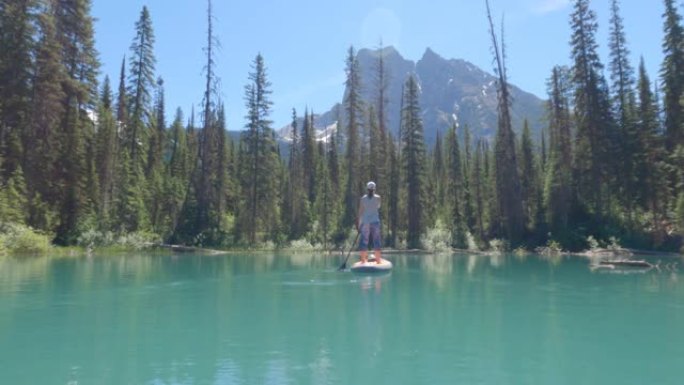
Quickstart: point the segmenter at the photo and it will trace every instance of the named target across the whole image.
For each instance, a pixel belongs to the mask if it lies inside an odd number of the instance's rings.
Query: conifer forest
[[[566,250],[584,250],[592,240],[643,249],[680,251],[684,234],[684,28],[679,1],[661,0],[663,60],[658,74],[647,74],[644,56],[635,67],[617,0],[611,0],[611,19],[599,21],[589,0],[573,0],[567,50],[570,65],[554,67],[547,76],[546,115],[542,134],[534,136],[528,124],[516,128],[511,121],[508,73],[505,36],[491,16],[481,22],[489,27],[492,53],[498,93],[498,123],[494,139],[479,138],[470,131],[466,122],[446,128],[433,144],[425,141],[417,79],[409,74],[404,80],[401,100],[390,100],[385,88],[390,76],[380,54],[373,78],[362,78],[354,46],[339,55],[345,59],[346,89],[338,112],[337,131],[317,141],[314,113],[303,106],[292,106],[291,141],[280,142],[271,118],[273,86],[268,76],[269,58],[256,53],[249,74],[218,74],[211,0],[207,4],[205,54],[203,96],[196,110],[169,112],[165,103],[164,74],[156,71],[154,17],[145,6],[130,24],[130,50],[122,53],[120,74],[101,74],[90,0],[0,0],[0,234],[18,226],[46,236],[57,246],[104,242],[109,237],[136,234],[156,242],[228,249],[302,244],[333,250],[354,236],[358,200],[370,179],[376,182],[383,201],[381,213],[385,247],[424,249],[432,233],[446,234],[450,248],[487,249],[492,240],[503,241],[511,248],[556,245]],[[218,86],[219,76],[244,78],[244,100],[246,114],[239,134],[228,133],[226,113]],[[400,127],[388,127],[388,103],[401,106]],[[598,23],[609,27],[609,42],[597,41]],[[362,87],[374,90],[376,96],[370,104],[360,96]],[[609,57],[599,57],[598,44],[610,46]]]

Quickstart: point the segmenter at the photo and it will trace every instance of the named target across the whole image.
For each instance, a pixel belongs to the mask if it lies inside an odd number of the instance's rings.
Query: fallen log
[[[599,262],[599,265],[609,266],[622,267],[649,268],[652,268],[656,266],[644,260],[603,260]]]

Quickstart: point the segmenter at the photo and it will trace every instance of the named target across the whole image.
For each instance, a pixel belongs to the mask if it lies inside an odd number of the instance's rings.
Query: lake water
[[[400,255],[390,256],[395,268],[388,276],[362,276],[335,271],[342,258],[283,255],[203,256],[141,255],[137,256],[58,259],[0,259],[0,384],[483,384],[683,384],[682,367],[684,360],[684,279],[680,273],[667,268],[642,273],[630,271],[592,272],[586,259],[572,258],[453,256]]]

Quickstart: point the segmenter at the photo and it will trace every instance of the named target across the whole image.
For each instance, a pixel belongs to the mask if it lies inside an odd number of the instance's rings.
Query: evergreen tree
[[[161,172],[164,155],[164,145],[166,141],[165,135],[166,129],[164,83],[163,79],[160,76],[157,80],[157,88],[155,107],[155,111],[153,123],[153,129],[150,133],[150,137],[147,164],[147,175],[149,178],[152,174]]]
[[[662,243],[665,237],[665,230],[662,225],[667,213],[667,208],[670,198],[665,149],[658,116],[658,104],[651,88],[651,83],[642,57],[639,68],[638,89],[639,104],[637,114],[639,118],[637,122],[639,141],[643,147],[643,155],[635,159],[635,173],[639,202],[643,207],[651,212],[652,218],[652,225],[654,232],[654,244],[658,245]]]
[[[318,142],[318,152],[316,168],[316,199],[313,205],[314,216],[318,219],[314,222],[318,225],[314,226],[315,231],[312,243],[323,244],[326,251],[329,236],[333,229],[331,228],[332,218],[335,213],[335,206],[330,199],[331,183],[326,154],[328,153],[326,142]]]
[[[589,0],[575,0],[572,18],[572,57],[574,62],[572,70],[575,93],[574,95],[575,115],[577,122],[577,129],[575,151],[575,161],[579,199],[599,219],[607,213],[607,203],[611,189],[615,184],[614,176],[618,167],[616,154],[612,146],[617,143],[614,130],[614,123],[611,116],[606,83],[602,75],[603,67],[599,59],[595,37],[597,28],[596,15],[589,7]]]
[[[118,161],[118,143],[117,128],[114,116],[112,101],[113,98],[109,78],[105,77],[99,109],[98,116],[98,129],[96,135],[96,145],[97,167],[98,179],[100,183],[99,189],[101,194],[99,198],[100,206],[98,209],[104,223],[109,221],[112,208],[112,202],[115,198],[116,174],[116,165]]]
[[[35,21],[37,9],[37,0],[7,0],[2,3],[3,7],[0,17],[0,156],[4,156],[4,170],[0,170],[0,175],[7,178],[13,174],[15,169],[21,166],[24,148],[32,138],[28,137],[29,129],[29,117],[31,113],[31,81],[34,64],[33,58],[34,48]]]
[[[664,91],[663,105],[665,116],[664,122],[666,137],[666,147],[671,152],[677,145],[684,144],[684,107],[681,103],[681,99],[684,94],[684,31],[681,18],[675,0],[664,0],[665,7],[664,20],[664,38],[663,45],[664,60],[662,65],[661,74]]]
[[[385,135],[381,130],[376,110],[373,105],[368,106],[369,138],[369,152],[368,156],[369,164],[369,171],[368,178],[378,184],[383,181],[382,175],[384,172],[384,164],[386,160],[384,156],[385,149],[384,148]]]
[[[61,132],[63,143],[59,157],[62,173],[59,178],[62,187],[59,218],[60,223],[57,229],[56,241],[62,244],[73,243],[79,231],[80,220],[87,213],[88,193],[86,189],[89,175],[86,156],[87,146],[93,136],[94,124],[89,115],[97,101],[97,81],[96,76],[99,69],[99,63],[94,44],[93,18],[90,14],[91,0],[64,0],[56,3],[55,7],[57,36],[62,50],[61,56],[65,70],[66,80],[63,84],[64,96],[64,115],[61,120]]]
[[[472,142],[469,125],[465,124],[463,131],[464,138],[463,143],[464,154],[463,163],[463,169],[462,173],[463,177],[463,215],[466,226],[471,232],[475,227],[476,223],[472,189],[472,183],[473,179],[472,172],[472,167],[473,163],[472,158],[471,142]]]
[[[569,225],[572,197],[572,161],[571,120],[568,94],[570,85],[570,76],[568,68],[554,67],[551,79],[549,83],[549,99],[548,103],[549,117],[550,146],[549,159],[545,177],[545,205],[547,209],[547,221],[550,225],[553,233],[565,231]]]
[[[361,82],[359,64],[353,47],[349,47],[346,63],[346,93],[344,99],[343,106],[347,121],[345,129],[346,137],[346,149],[344,162],[346,167],[346,181],[344,205],[345,209],[342,224],[345,229],[353,224],[357,213],[359,192],[363,190],[363,182],[361,176],[359,165],[361,161],[360,149],[362,144],[360,140],[360,131],[362,127],[361,119],[363,112],[362,102],[360,94],[361,90]]]
[[[37,44],[35,71],[33,79],[33,92],[30,138],[30,151],[26,151],[26,180],[32,191],[30,202],[31,219],[28,224],[35,227],[52,231],[51,225],[45,219],[53,215],[51,207],[56,207],[59,202],[58,190],[59,174],[58,160],[63,140],[60,129],[60,124],[64,114],[64,106],[65,94],[62,85],[66,80],[65,72],[61,56],[61,48],[57,39],[54,12],[54,7],[48,7],[39,15],[38,22],[40,33],[40,39]]]
[[[165,221],[171,234],[175,232],[179,221],[179,217],[185,201],[188,189],[190,185],[190,152],[188,148],[187,137],[183,124],[183,118],[181,109],[177,109],[175,117],[170,129],[170,159],[167,168],[165,181],[166,187],[165,207],[164,211],[167,218]]]
[[[463,208],[465,205],[463,186],[463,175],[464,169],[463,167],[457,133],[457,125],[453,124],[452,129],[448,131],[446,139],[448,166],[449,191],[448,195],[451,199],[450,206],[453,245],[458,248],[463,248],[467,247],[466,240],[466,226],[465,219],[463,215]]]
[[[520,150],[521,158],[520,166],[521,188],[521,194],[523,207],[524,223],[527,230],[530,231],[534,229],[538,211],[538,175],[536,167],[534,152],[529,123],[525,119],[524,124]]]
[[[484,149],[484,143],[481,139],[477,144],[476,148],[472,174],[474,208],[475,224],[476,233],[480,241],[485,241],[486,230],[485,213],[488,211],[486,191],[486,175],[484,172],[484,163],[486,156]]]
[[[308,201],[303,184],[304,180],[303,174],[304,170],[301,152],[301,140],[299,134],[296,110],[293,107],[292,121],[291,125],[292,131],[292,141],[290,147],[288,166],[288,187],[283,204],[284,203],[283,217],[284,223],[289,224],[289,235],[290,239],[299,239],[304,235],[305,231],[303,220],[305,216]],[[308,111],[305,112],[304,125],[308,125]]]
[[[307,110],[305,112],[302,132],[301,145],[302,159],[303,165],[307,165],[302,169],[303,175],[302,182],[309,202],[313,202],[315,198],[316,180],[316,170],[314,166],[316,163],[316,131],[314,125],[313,111],[310,115]]]
[[[375,62],[375,93],[374,113],[370,113],[370,122],[376,126],[374,128],[371,124],[370,162],[372,167],[371,174],[371,179],[381,186],[389,186],[388,177],[389,170],[391,166],[389,163],[388,148],[389,144],[387,143],[388,133],[387,114],[389,102],[388,91],[391,78],[391,75],[385,61],[386,52],[381,41],[378,51],[379,53]],[[381,210],[382,222],[387,223],[389,219],[388,216],[388,210]]]
[[[122,151],[120,160],[119,160],[117,173],[119,177],[120,185],[117,191],[116,204],[116,230],[124,232],[134,232],[149,229],[149,219],[145,202],[145,195],[142,171],[138,168],[132,167],[132,163],[128,151]]]
[[[26,224],[27,214],[28,211],[27,188],[21,166],[19,166],[8,180],[5,186],[0,183],[0,224],[4,223],[17,224]]]
[[[413,75],[410,75],[406,81],[402,113],[403,117],[402,135],[402,163],[407,195],[406,205],[407,213],[407,247],[416,248],[420,247],[420,237],[425,232],[424,203],[426,161],[423,126],[419,101],[419,94],[418,85]]]
[[[435,144],[432,153],[429,171],[428,172],[429,177],[427,182],[428,188],[426,192],[428,195],[426,201],[427,205],[426,210],[426,215],[429,219],[427,225],[433,227],[438,219],[440,219],[447,223],[451,222],[451,217],[445,209],[448,206],[446,202],[450,181],[447,175],[449,171],[449,149],[445,149],[440,133],[438,132],[436,136]]]
[[[156,61],[153,50],[155,38],[150,14],[147,7],[143,6],[138,20],[135,25],[136,34],[130,47],[131,55],[129,61],[130,69],[127,92],[130,98],[129,103],[130,120],[125,137],[125,145],[130,153],[134,167],[143,167],[143,160],[141,153],[145,148],[148,138],[147,125],[152,117],[150,104],[152,100],[152,93],[155,83],[154,77]]]
[[[388,220],[387,227],[389,230],[389,243],[392,247],[396,247],[397,243],[397,236],[399,229],[399,207],[401,174],[400,159],[394,137],[392,136],[391,132],[387,132],[387,148],[389,164],[388,177],[388,186],[389,188],[387,192],[388,211]]]
[[[642,144],[638,137],[635,114],[636,110],[634,88],[634,71],[629,61],[629,56],[622,18],[621,18],[618,0],[612,0],[611,5],[610,51],[610,66],[613,94],[613,112],[617,121],[619,139],[617,143],[621,144],[617,152],[621,160],[617,168],[620,190],[620,199],[629,218],[633,218],[635,198],[634,189],[637,182],[634,174],[635,164],[635,158],[641,157],[643,153]]]
[[[120,77],[117,98],[117,104],[116,117],[117,125],[122,128],[127,132],[128,112],[128,98],[125,81],[126,80],[125,69],[125,64],[126,60],[124,55],[121,66]]]
[[[279,178],[275,173],[279,170],[279,164],[277,146],[269,117],[272,103],[270,99],[270,83],[267,78],[263,57],[259,53],[252,64],[253,71],[249,75],[250,82],[245,88],[245,98],[248,115],[247,131],[244,138],[245,146],[245,155],[242,160],[250,162],[241,168],[249,170],[249,174],[244,176],[243,185],[248,191],[245,207],[242,211],[250,219],[245,223],[249,242],[254,245],[257,240],[257,230],[264,230],[273,238],[278,228],[279,211],[277,206]]]
[[[495,32],[488,1],[487,5],[489,24],[496,64],[498,100],[498,127],[496,137],[495,150],[496,194],[497,198],[500,224],[506,238],[513,242],[520,241],[524,224],[523,212],[521,202],[521,191],[518,173],[515,145],[515,140],[510,112],[511,99],[507,77],[507,70],[505,64],[505,45],[502,40],[501,50]]]

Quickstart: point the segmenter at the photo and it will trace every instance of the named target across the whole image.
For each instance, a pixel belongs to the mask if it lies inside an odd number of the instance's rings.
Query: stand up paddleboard
[[[375,259],[369,259],[367,262],[363,263],[359,261],[353,264],[350,268],[352,272],[359,273],[379,273],[388,272],[392,270],[392,263],[388,260],[383,258],[381,263],[376,263]]]

